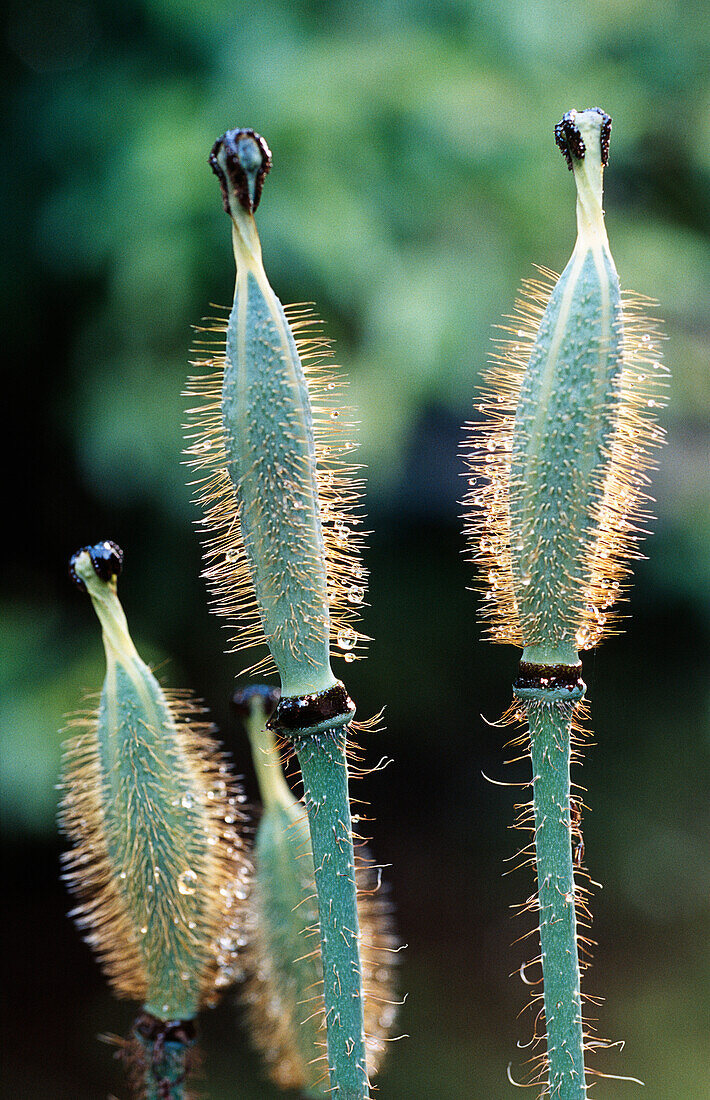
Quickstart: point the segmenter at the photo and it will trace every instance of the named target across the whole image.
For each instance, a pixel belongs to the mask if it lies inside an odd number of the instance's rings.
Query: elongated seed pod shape
[[[330,1083],[340,1100],[362,1100],[369,1095],[365,1046],[360,940],[346,750],[347,731],[356,709],[331,667],[331,641],[351,659],[359,637],[351,621],[364,592],[362,567],[351,552],[357,517],[356,491],[342,483],[348,467],[328,467],[333,445],[314,417],[301,353],[308,350],[317,357],[322,345],[297,346],[292,326],[266,278],[253,214],[272,158],[265,141],[251,130],[232,130],[216,142],[209,160],[221,184],[225,210],[230,217],[237,272],[234,304],[228,320],[223,360],[212,359],[212,376],[221,385],[217,401],[213,381],[193,381],[192,392],[208,398],[196,411],[199,431],[189,450],[192,462],[206,473],[199,493],[206,509],[208,577],[217,598],[217,609],[232,617],[246,616],[254,628],[248,640],[265,639],[281,679],[281,699],[269,725],[292,744],[302,772],[318,898]],[[320,395],[336,383],[326,373],[321,379]],[[340,408],[331,405],[328,421],[339,423]],[[310,322],[300,314],[296,327]]]
[[[202,708],[186,693],[165,693],[134,647],[117,594],[116,579],[123,556],[115,543],[104,542],[78,552],[72,560],[72,576],[88,593],[101,624],[107,667],[97,715],[74,720],[78,731],[65,748],[60,824],[73,846],[65,857],[66,881],[79,900],[74,915],[118,995],[140,1001],[142,1008],[130,1045],[139,1065],[133,1069],[139,1095],[182,1098],[194,1035],[194,1018],[201,1007],[215,1004],[221,989],[231,983],[236,963],[236,941],[242,934],[250,868],[241,833],[246,818],[240,806],[243,796],[203,717]]]
[[[273,732],[266,727],[266,719],[277,703],[278,693],[261,685],[235,691],[234,705],[244,722],[249,736],[263,807],[254,845],[254,881],[249,901],[249,934],[245,962],[248,978],[244,994],[253,1042],[262,1055],[271,1078],[282,1088],[298,1089],[302,1096],[315,1099],[329,1095],[324,1020],[323,973],[318,933],[318,905],[306,807],[292,793],[285,781]],[[382,894],[379,874],[361,848],[356,867],[359,912],[362,935],[362,969],[368,1076],[372,1077],[379,1070],[396,1016],[393,988],[393,968],[400,947],[392,928],[391,908],[387,896]]]
[[[577,241],[570,261],[559,278],[542,268],[540,278],[526,283],[487,376],[480,410],[484,421],[473,424],[465,449],[472,475],[466,519],[474,558],[481,569],[491,639],[524,646],[523,662],[576,665],[579,651],[594,646],[613,623],[612,605],[622,593],[648,514],[648,473],[654,449],[663,439],[653,413],[662,403],[667,374],[660,360],[658,328],[645,314],[651,302],[636,294],[621,294],[603,220],[602,176],[607,157],[611,121],[602,111],[569,112],[557,127],[557,137],[577,183]]]
[[[346,460],[354,445],[349,436],[348,410],[342,407],[342,380],[336,368],[327,365],[329,343],[316,331],[318,323],[308,306],[283,308],[266,278],[254,216],[271,156],[264,139],[249,130],[229,132],[215,144],[210,161],[221,182],[225,209],[231,218],[236,272],[235,298],[226,326],[218,319],[202,327],[200,351],[212,350],[211,356],[195,363],[209,372],[191,379],[189,392],[208,401],[191,410],[196,430],[187,454],[200,476],[198,497],[205,510],[207,579],[215,597],[215,609],[236,625],[235,649],[267,643],[286,698],[331,690],[337,682],[330,667],[331,642],[346,660],[352,660],[364,638],[353,626],[365,591],[365,571],[360,560],[357,468]],[[257,663],[251,671],[270,668],[269,659]],[[204,336],[216,336],[214,351]]]
[[[535,1063],[542,1095],[564,1100],[582,1100],[588,1093],[584,1050],[605,1044],[583,1023],[578,942],[578,926],[588,924],[587,889],[577,881],[582,876],[581,799],[571,794],[570,765],[581,741],[581,704],[585,691],[578,652],[597,643],[609,625],[613,601],[621,593],[646,515],[648,475],[653,447],[663,439],[651,411],[661,404],[665,374],[658,355],[658,332],[643,316],[644,299],[621,294],[602,214],[602,177],[608,154],[611,120],[602,110],[568,111],[556,128],[556,139],[576,180],[578,237],[572,256],[559,279],[543,269],[541,279],[527,283],[487,379],[488,387],[467,444],[467,458],[472,474],[467,527],[484,580],[486,615],[493,640],[512,642],[524,647],[510,715],[527,721],[529,730],[513,743],[530,749],[533,801],[519,808],[517,826],[532,832],[532,844],[521,853],[535,860],[538,890],[524,908],[538,915],[543,989],[533,995],[547,1034],[536,1027],[533,1048],[547,1044]]]

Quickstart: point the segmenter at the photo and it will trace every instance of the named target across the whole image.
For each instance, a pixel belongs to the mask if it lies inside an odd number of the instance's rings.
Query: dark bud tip
[[[601,147],[601,155],[602,163],[605,167],[608,162],[610,137],[612,125],[612,121],[611,117],[599,108],[594,108],[602,117],[602,122],[600,135]]]
[[[555,127],[555,141],[565,157],[569,170],[573,170],[573,157],[579,160],[583,159],[586,149],[580,132],[575,124],[576,111],[571,111],[566,113]]]
[[[260,703],[266,717],[270,716],[276,708],[280,698],[280,692],[278,687],[270,685],[258,684],[236,689],[232,696],[231,703],[234,712],[241,717],[248,717],[251,713],[254,702]]]
[[[121,574],[123,562],[123,551],[114,541],[104,540],[92,546],[86,546],[81,548],[71,556],[69,567],[70,577],[80,590],[86,591],[86,587],[83,581],[76,571],[76,560],[84,553],[88,553],[95,572],[100,579],[107,582]]]
[[[227,132],[215,142],[209,157],[209,162],[220,183],[225,211],[230,215],[230,191],[234,194],[242,207],[249,213],[254,213],[259,204],[264,180],[272,165],[272,156],[268,145],[263,137],[251,129],[234,129]]]
[[[598,113],[601,117],[600,138],[602,165],[606,165],[608,161],[609,144],[612,121],[610,116],[598,107],[593,107],[584,112],[573,110],[567,112],[555,127],[555,141],[565,157],[569,170],[573,170],[573,159],[583,160],[586,150],[586,146],[576,122],[578,115],[590,112]]]

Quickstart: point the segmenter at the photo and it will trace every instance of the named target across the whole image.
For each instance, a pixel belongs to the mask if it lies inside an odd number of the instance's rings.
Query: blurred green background
[[[483,778],[524,779],[525,765],[503,768],[505,731],[488,726],[507,706],[517,653],[482,644],[457,515],[463,490],[457,449],[495,325],[535,262],[561,270],[575,240],[573,184],[553,143],[553,126],[566,109],[599,104],[615,119],[606,189],[607,226],[623,285],[659,299],[673,381],[661,469],[654,480],[658,520],[637,575],[627,630],[584,661],[596,735],[582,775],[593,811],[585,820],[586,862],[605,889],[594,898],[596,958],[585,989],[608,998],[598,1012],[600,1033],[628,1043],[593,1063],[603,1071],[641,1076],[647,1087],[600,1081],[593,1096],[688,1100],[710,1096],[708,913],[708,640],[710,632],[709,372],[710,328],[710,125],[708,9],[704,1],[458,0],[287,0],[257,4],[204,0],[13,0],[4,17],[4,262],[0,305],[5,315],[6,525],[0,611],[5,1002],[4,1096],[80,1100],[127,1094],[119,1068],[95,1035],[128,1030],[132,1007],[110,1000],[92,959],[67,919],[54,824],[62,720],[103,678],[99,634],[89,606],[69,585],[65,565],[72,550],[103,537],[117,539],[127,554],[121,592],[139,648],[174,686],[190,686],[207,700],[252,796],[256,796],[245,740],[228,715],[235,661],[222,655],[222,629],[207,609],[180,441],[190,330],[211,303],[230,301],[233,273],[228,223],[206,157],[215,138],[229,126],[251,126],[266,135],[275,158],[258,216],[267,270],[283,301],[316,300],[347,372],[362,424],[360,458],[368,466],[371,588],[365,627],[375,638],[368,661],[346,670],[362,716],[386,706],[387,729],[366,744],[370,762],[391,754],[396,763],[355,792],[375,803],[374,850],[390,869],[404,941],[402,1032],[380,1081],[383,1100],[512,1097],[505,1065],[521,1080],[531,1022],[517,971],[526,948],[510,944],[529,927],[508,908],[531,892],[528,872],[500,877],[517,842],[510,830],[516,789],[489,785]],[[273,1097],[244,1038],[233,1001],[204,1019],[208,1092],[213,1099]]]

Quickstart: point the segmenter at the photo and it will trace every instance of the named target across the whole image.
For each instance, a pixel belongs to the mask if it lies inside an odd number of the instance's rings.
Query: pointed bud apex
[[[227,132],[215,142],[208,161],[220,181],[225,212],[234,217],[236,201],[248,214],[253,214],[258,206],[265,176],[269,172],[272,162],[271,152],[264,138],[251,129],[234,129]]]
[[[86,583],[80,574],[90,568],[99,579],[107,583],[121,573],[123,561],[123,551],[114,541],[104,540],[92,546],[83,547],[72,555],[69,565],[69,571],[71,578],[80,590],[86,591]]]
[[[610,116],[596,107],[581,111],[572,110],[566,113],[555,127],[555,139],[567,162],[569,170],[573,170],[575,160],[580,161],[584,159],[590,134],[597,130],[599,137],[599,148],[602,167],[607,164],[612,120]]]

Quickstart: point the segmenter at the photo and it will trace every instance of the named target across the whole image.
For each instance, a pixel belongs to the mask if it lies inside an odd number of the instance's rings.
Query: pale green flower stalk
[[[246,817],[239,805],[244,799],[197,703],[186,693],[166,693],[136,651],[117,594],[116,580],[124,557],[116,544],[107,541],[80,550],[72,559],[71,574],[81,589],[88,592],[101,625],[106,658],[106,675],[97,713],[73,720],[78,732],[65,747],[60,824],[73,846],[65,857],[66,880],[79,901],[73,914],[118,995],[141,1002],[142,1007],[124,1051],[136,1095],[147,1100],[185,1100],[190,1095],[188,1078],[195,1059],[196,1017],[200,1008],[213,1005],[235,977],[238,942],[243,935],[250,869],[241,834]]]
[[[338,376],[325,372],[319,361],[328,351],[323,339],[295,340],[294,332],[314,323],[307,309],[285,312],[266,279],[254,214],[272,158],[264,139],[250,130],[231,130],[216,142],[209,160],[221,183],[225,209],[230,217],[237,272],[234,304],[226,328],[226,348],[206,362],[212,375],[193,380],[192,391],[208,401],[198,410],[199,430],[189,450],[194,465],[206,471],[200,493],[211,535],[206,544],[207,576],[216,597],[216,610],[239,622],[236,648],[265,639],[281,679],[281,699],[269,725],[294,748],[302,773],[315,868],[323,965],[327,1056],[332,1092],[340,1100],[361,1100],[369,1095],[364,1029],[360,944],[346,748],[355,707],[331,668],[331,643],[350,661],[360,637],[351,623],[364,594],[364,572],[353,550],[353,528],[358,524],[356,490],[342,478],[354,468],[338,465],[352,444],[340,442],[337,433],[343,411],[333,393]]]
[[[236,690],[232,702],[248,733],[263,806],[254,846],[254,880],[249,902],[249,934],[245,962],[248,978],[244,994],[253,1042],[263,1057],[269,1076],[282,1088],[297,1089],[303,1100],[320,1100],[331,1093],[327,1070],[323,1070],[322,1056],[326,1042],[323,1024],[323,975],[318,934],[318,908],[306,807],[292,793],[285,780],[275,736],[265,723],[278,702],[278,690],[257,685]],[[399,946],[391,927],[389,899],[380,891],[380,873],[361,853],[356,869],[359,917],[362,930],[361,954],[368,1075],[378,1072],[396,1015],[393,993],[393,966]]]
[[[583,1051],[604,1044],[583,1021],[578,942],[587,943],[577,929],[588,924],[587,889],[578,883],[582,875],[581,798],[571,793],[570,765],[578,748],[584,691],[579,651],[598,643],[610,620],[610,608],[627,578],[645,513],[649,450],[662,439],[649,411],[658,405],[664,373],[658,359],[657,334],[640,315],[641,299],[623,300],[605,229],[602,205],[602,177],[608,154],[611,119],[597,108],[567,113],[556,128],[556,139],[574,175],[577,191],[577,241],[571,259],[559,279],[543,271],[544,280],[528,283],[489,374],[489,388],[479,409],[485,420],[473,426],[467,458],[472,472],[468,529],[485,581],[486,612],[492,638],[524,647],[510,717],[527,720],[529,732],[515,744],[528,744],[531,753],[533,801],[520,815],[517,826],[530,830],[538,891],[527,907],[538,914],[543,993],[537,995],[547,1037],[535,1030],[534,1046],[547,1042],[538,1064],[541,1095],[561,1100],[583,1100],[588,1090]]]

